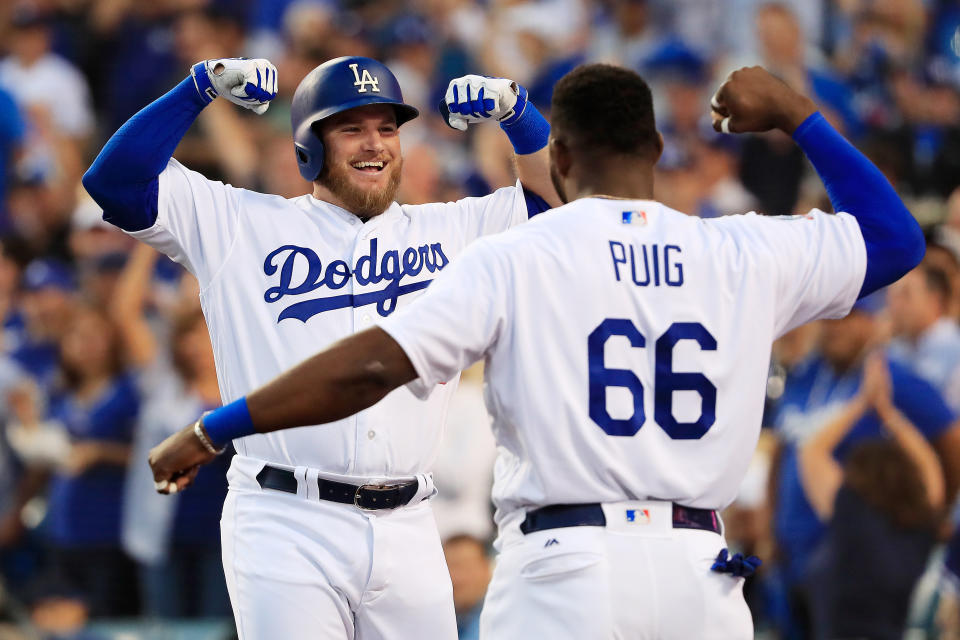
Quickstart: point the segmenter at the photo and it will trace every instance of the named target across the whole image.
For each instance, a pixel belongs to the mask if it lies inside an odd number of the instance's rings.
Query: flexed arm
[[[733,71],[711,100],[714,128],[725,133],[761,132],[777,128],[791,136],[804,152],[822,180],[835,211],[848,213],[856,219],[863,237],[867,258],[866,272],[860,293],[862,297],[897,280],[917,265],[924,255],[925,245],[919,225],[882,173],[827,122],[810,99],[798,93],[759,66]]]
[[[179,142],[203,108],[218,95],[262,115],[276,93],[276,70],[268,60],[233,59],[201,61],[191,69],[191,74],[170,91],[134,115],[111,137],[82,179],[85,188],[104,211],[104,219],[127,231],[138,231],[151,227],[157,218],[158,204],[158,178],[172,156]]]
[[[440,113],[448,125],[465,132],[469,124],[491,121],[498,121],[514,148],[518,176],[526,197],[529,216],[562,204],[551,181],[547,145],[551,126],[529,100],[527,90],[512,80],[475,75],[467,75],[450,81],[444,100],[440,104]]]

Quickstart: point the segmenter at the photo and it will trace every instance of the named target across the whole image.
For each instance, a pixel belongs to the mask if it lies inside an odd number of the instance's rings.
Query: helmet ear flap
[[[323,168],[324,156],[324,146],[318,134],[317,136],[311,126],[307,126],[295,139],[294,143],[296,156],[299,170],[303,178],[311,182],[315,180]]]

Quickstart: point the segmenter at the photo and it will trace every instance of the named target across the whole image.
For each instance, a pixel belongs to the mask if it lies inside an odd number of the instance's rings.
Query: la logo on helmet
[[[359,86],[358,94],[367,92],[367,85],[370,85],[373,92],[379,92],[378,79],[372,76],[367,69],[363,69],[361,74],[358,70],[358,63],[354,63],[349,65],[352,70],[355,77],[355,81],[354,86]]]

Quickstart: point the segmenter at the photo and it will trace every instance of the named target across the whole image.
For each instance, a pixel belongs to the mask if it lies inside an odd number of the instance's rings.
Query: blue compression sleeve
[[[550,125],[533,104],[528,102],[520,115],[504,122],[500,125],[513,146],[516,154],[521,155],[530,154],[545,148],[549,140]]]
[[[793,138],[809,159],[823,182],[835,211],[846,212],[855,217],[861,229],[866,247],[867,261],[865,277],[859,296],[860,298],[895,281],[919,264],[925,252],[924,236],[917,222],[881,172],[833,128],[818,111],[809,117],[794,131]]]
[[[200,96],[191,77],[187,77],[184,81],[130,118],[108,141],[82,179],[83,185],[94,200],[103,208],[105,220],[127,231],[143,230],[154,225],[158,211],[158,176],[166,166],[180,140],[208,101]]]

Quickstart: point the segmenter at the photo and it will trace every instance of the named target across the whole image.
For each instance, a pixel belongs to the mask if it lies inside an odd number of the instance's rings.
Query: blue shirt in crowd
[[[97,465],[76,476],[57,474],[51,481],[47,525],[50,538],[61,547],[119,546],[121,506],[126,468],[121,466]],[[65,427],[73,441],[98,440],[130,444],[140,402],[137,388],[130,376],[120,376],[112,381],[108,388],[95,400],[89,404],[83,404],[70,394],[62,394],[51,401],[50,418],[60,421]]]
[[[797,446],[835,418],[838,412],[859,390],[862,374],[862,366],[838,375],[822,357],[814,356],[797,366],[788,377],[784,393],[773,415],[773,423],[783,447],[778,478],[776,505],[773,522],[774,534],[783,553],[782,568],[785,580],[791,585],[802,580],[812,552],[822,539],[825,529],[807,500],[800,480]],[[892,384],[894,405],[930,440],[934,440],[949,428],[956,417],[935,388],[898,362],[888,362]],[[856,443],[884,436],[883,426],[875,413],[869,412],[856,423],[835,451],[835,456],[842,461]]]
[[[18,108],[11,95],[5,89],[0,89],[0,230],[6,230],[9,225],[6,209],[7,188],[13,172],[15,153],[22,144],[26,128],[25,123]]]
[[[903,363],[918,375],[932,384],[940,391],[948,405],[956,412],[960,412],[960,329],[955,322],[943,317],[921,335],[916,342],[909,342],[903,339],[897,339],[891,342],[888,352],[891,358]]]

